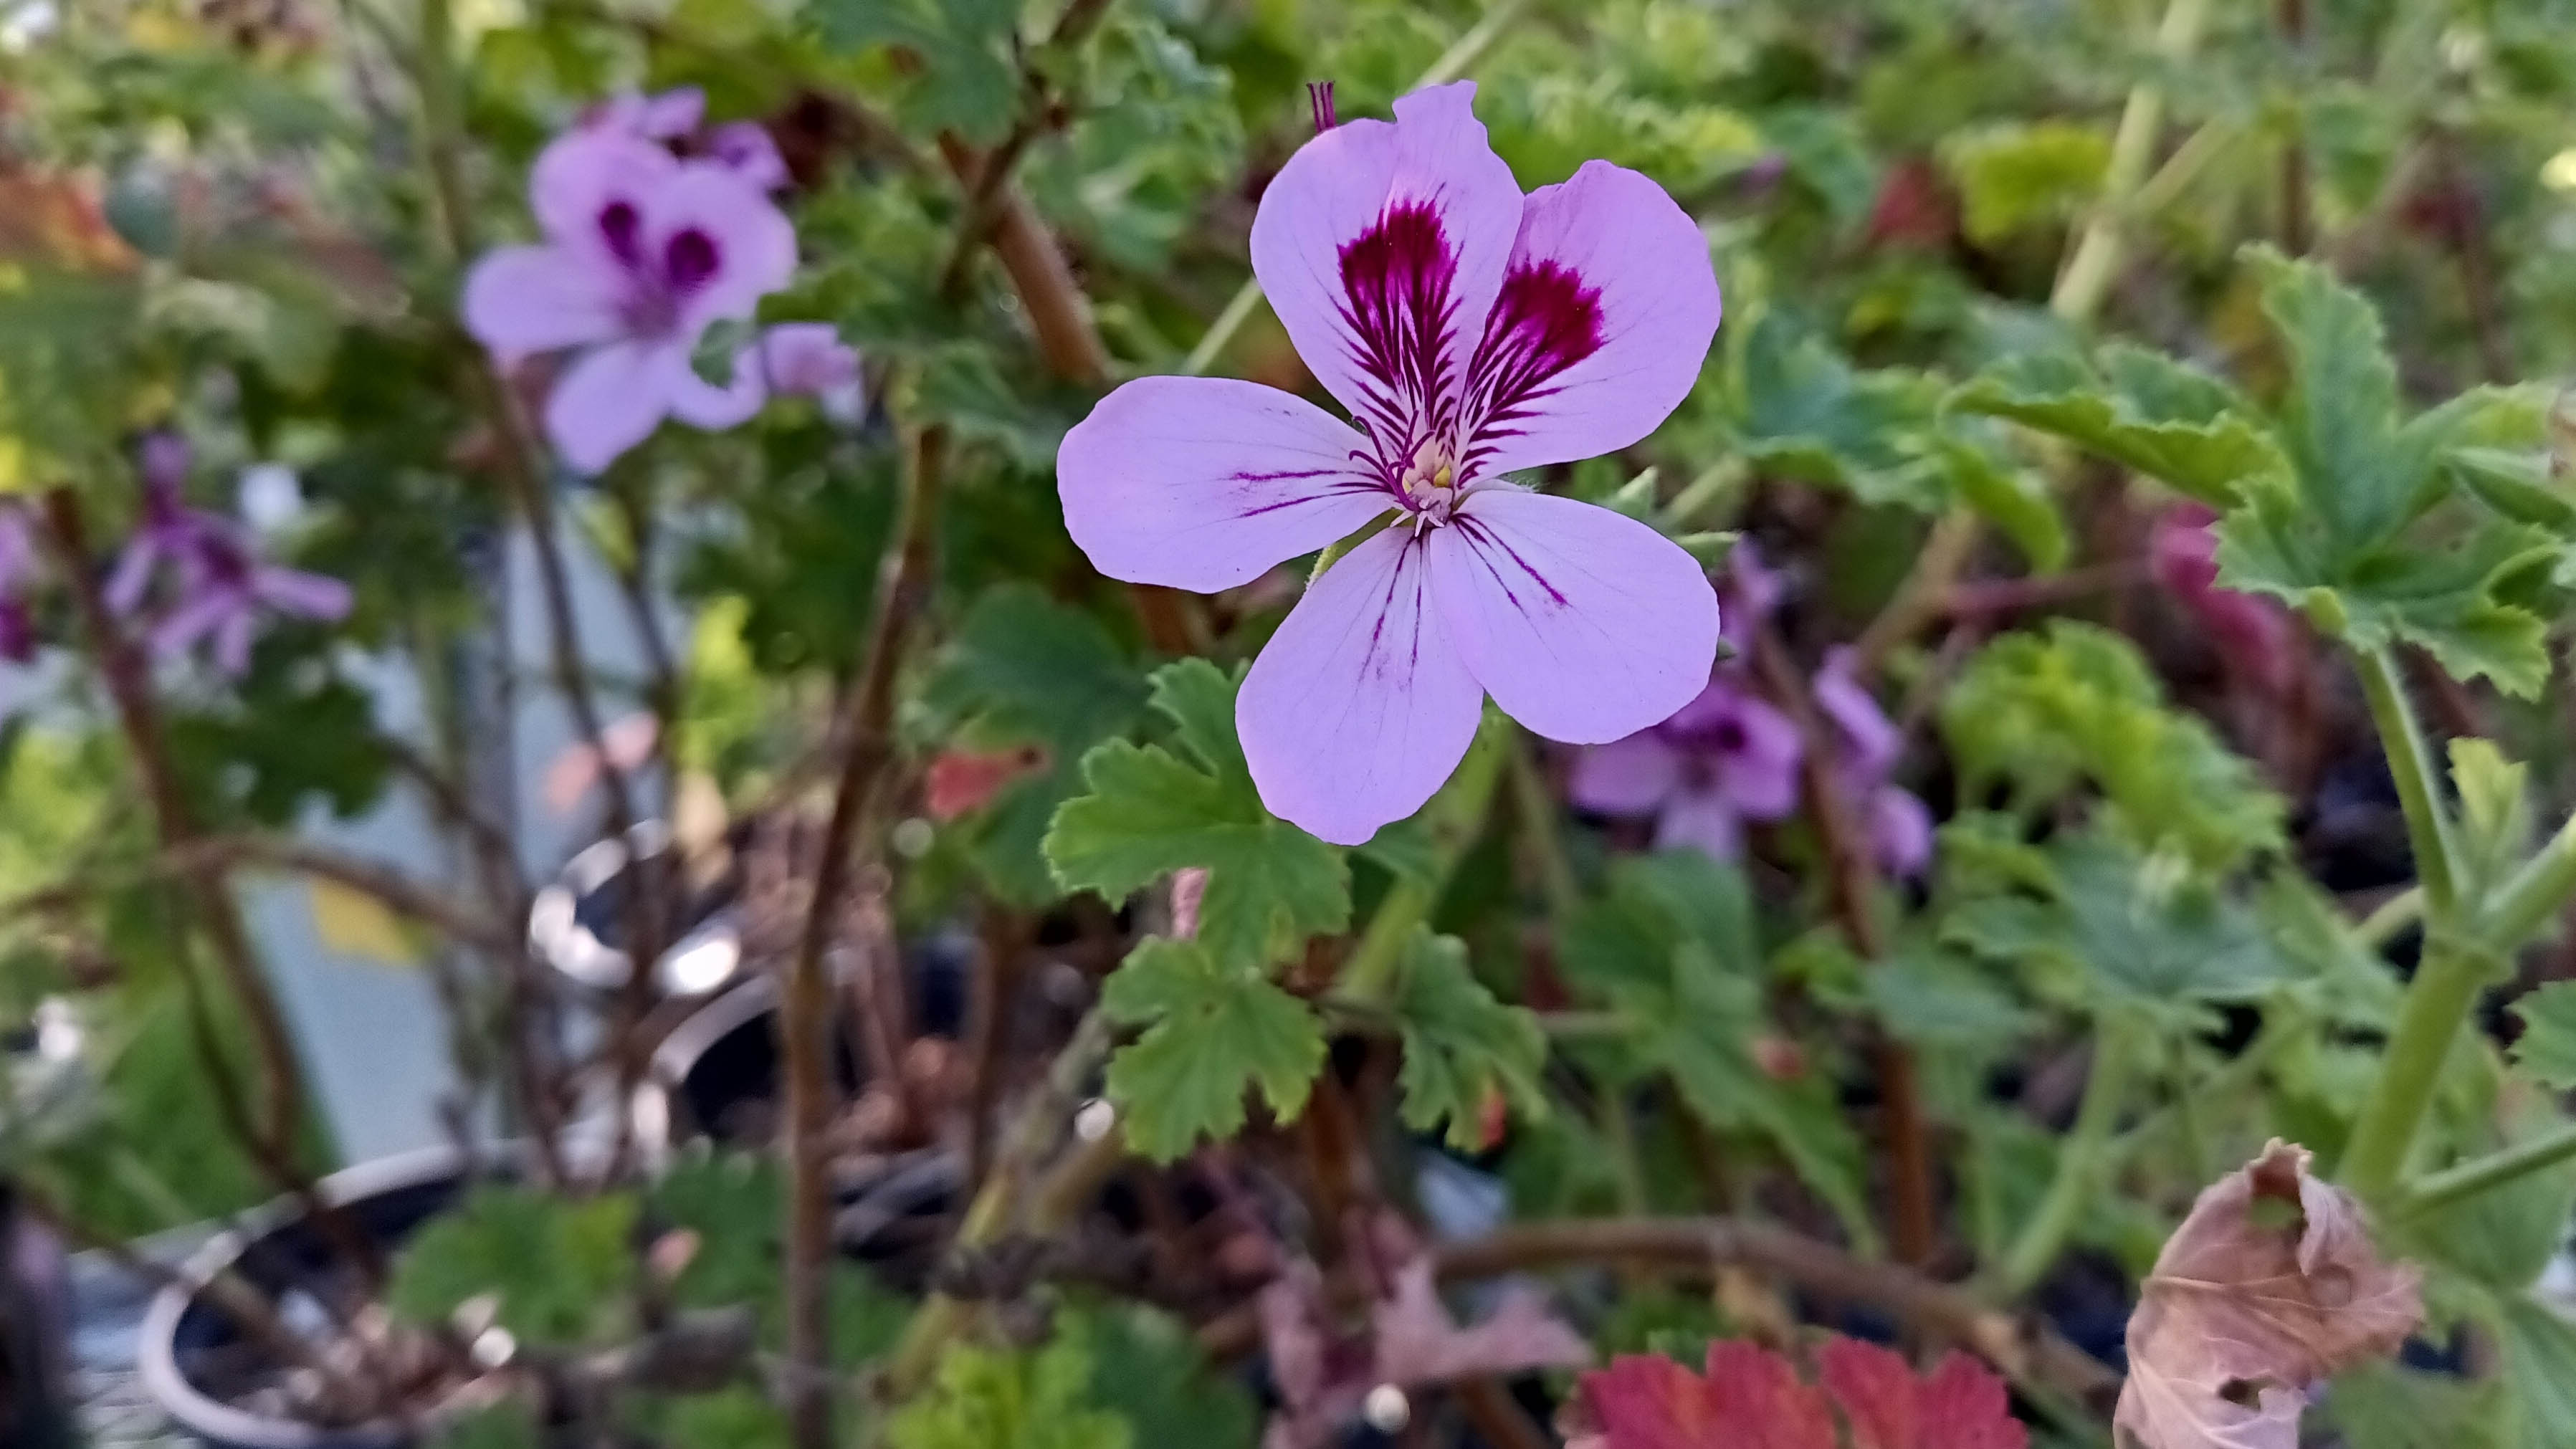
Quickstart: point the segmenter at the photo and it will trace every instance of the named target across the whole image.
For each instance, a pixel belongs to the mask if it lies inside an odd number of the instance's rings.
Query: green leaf
[[[1951,409],[2002,417],[2053,435],[2216,506],[2229,506],[2246,480],[2286,473],[2288,462],[2269,434],[2250,419],[2251,407],[2218,380],[2142,349],[2117,344],[2102,350],[2102,374],[2066,353],[2016,353],[1960,386],[1947,401]]]
[[[1140,1304],[1108,1302],[1087,1308],[1079,1314],[1094,1360],[1090,1392],[1092,1401],[1123,1416],[1133,1426],[1135,1443],[1152,1446],[1189,1446],[1193,1449],[1252,1449],[1260,1435],[1261,1416],[1252,1396],[1238,1379],[1211,1362],[1186,1324],[1166,1313]]]
[[[2527,791],[2527,767],[2507,759],[2491,740],[2466,736],[2450,743],[2451,778],[2459,803],[2459,841],[2467,871],[2464,889],[2501,881],[2517,867],[2532,846],[2533,822]]]
[[[530,1344],[561,1346],[606,1342],[629,1328],[626,1294],[636,1275],[635,1235],[638,1199],[622,1192],[575,1200],[514,1185],[487,1183],[477,1186],[457,1208],[432,1220],[398,1255],[387,1290],[387,1306],[398,1318],[422,1326],[443,1325],[462,1303],[484,1294],[498,1295],[498,1324]]]
[[[2576,532],[2576,498],[2562,488],[2546,456],[2489,448],[2465,447],[2449,450],[2442,463],[2451,480],[2501,517],[2509,521],[2541,527],[2561,536]]]
[[[788,1449],[792,1442],[786,1415],[757,1388],[737,1386],[713,1393],[692,1395],[663,1400],[656,1415],[659,1442],[673,1445],[722,1446],[726,1449]]]
[[[2098,191],[2110,158],[2110,140],[2099,129],[2064,120],[1993,123],[1955,134],[1943,144],[1942,157],[1964,196],[1964,229],[1979,244],[1992,245],[2029,226],[2068,221],[2086,207]]]
[[[2056,620],[2043,632],[2001,636],[1972,659],[1944,699],[1939,720],[1962,777],[1962,798],[1979,799],[1999,784],[2011,785],[2016,806],[2032,812],[2048,809],[2083,784],[2102,792],[2104,827],[2150,851],[2177,847],[2205,866],[2219,870],[2282,844],[2283,805],[2246,762],[2226,749],[2204,721],[2165,705],[2160,684],[2134,645],[2117,633],[2075,620]]]
[[[979,144],[995,141],[1007,130],[1019,105],[1019,84],[1011,49],[1021,6],[1014,0],[820,0],[812,7],[825,41],[833,46],[853,50],[880,45],[897,47],[917,58],[918,71],[904,82],[899,112],[908,130],[927,137],[947,129]]]
[[[1418,927],[1401,959],[1391,1005],[1398,1018],[1404,1043],[1400,1083],[1403,1122],[1424,1132],[1446,1119],[1449,1144],[1470,1151],[1483,1145],[1482,1104],[1488,1092],[1499,1090],[1524,1119],[1544,1115],[1547,1101],[1539,1079],[1548,1052],[1545,1034],[1533,1012],[1499,1002],[1469,969],[1465,942]]]
[[[440,1429],[430,1441],[434,1449],[542,1449],[544,1441],[532,1406],[513,1396],[461,1416]]]
[[[1965,440],[1955,429],[1940,439],[1940,453],[1948,466],[1951,485],[1962,499],[1991,522],[2020,549],[2035,571],[2046,573],[2063,566],[2069,547],[2065,525],[2044,479],[2034,471],[2004,462],[1995,452]]]
[[[1845,488],[1869,503],[1897,503],[1929,512],[1946,503],[1938,465],[1924,458],[1936,396],[1934,385],[1919,374],[1894,370],[1859,373],[1821,338],[1805,333],[1776,310],[1758,320],[1744,345],[1739,372],[1740,442],[1752,460],[1774,473]]]
[[[1145,1157],[1166,1162],[1187,1153],[1202,1136],[1222,1140],[1238,1132],[1246,1119],[1245,1093],[1256,1086],[1279,1121],[1293,1120],[1301,1111],[1327,1049],[1320,1021],[1306,1003],[1280,989],[1252,965],[1220,963],[1201,942],[1155,938],[1142,943],[1107,981],[1100,1004],[1115,1021],[1146,1027],[1140,1038],[1120,1049],[1107,1069],[1108,1090],[1121,1106],[1128,1138]]]
[[[1956,953],[1917,944],[1871,966],[1859,975],[1862,989],[1888,1032],[1900,1039],[1931,1047],[1975,1051],[1995,1049],[2030,1030],[2035,1018],[1972,961]]]
[[[2505,1441],[2519,1449],[2551,1449],[2563,1443],[2567,1425],[2576,1424],[2576,1325],[2549,1307],[2518,1295],[2504,1303],[2500,1318],[2499,1344],[2503,1358],[2509,1421],[2515,1426]]]
[[[2271,248],[2257,246],[2249,255],[2262,286],[2262,302],[2289,352],[2291,383],[2281,405],[2281,435],[2310,506],[2324,514],[2334,535],[2348,544],[2368,544],[2385,538],[2409,518],[2417,481],[2396,445],[2399,399],[2395,366],[2386,349],[2379,319],[2371,305],[2318,263],[2288,260]]]
[[[2576,1164],[2567,1164],[2534,1173],[2410,1219],[2402,1231],[2413,1255],[2434,1261],[2487,1287],[2516,1294],[2533,1285],[2564,1243],[2571,1212],[2576,1210]]]
[[[2576,1090],[2576,981],[2547,983],[2521,997],[2511,1008],[2523,1027],[2512,1049],[2513,1064],[2528,1078],[2554,1090]]]
[[[1154,674],[1151,704],[1177,726],[1176,749],[1112,740],[1092,749],[1081,765],[1088,793],[1066,802],[1057,812],[1043,846],[1060,884],[1067,890],[1092,889],[1115,901],[1173,870],[1196,866],[1210,870],[1198,938],[1223,962],[1264,964],[1288,953],[1308,936],[1338,931],[1347,924],[1350,908],[1348,866],[1342,853],[1264,811],[1233,731],[1234,681],[1202,659],[1168,665]]]
[[[2493,1380],[2482,1382],[2375,1362],[2361,1364],[2338,1375],[2324,1401],[2327,1416],[2350,1449],[2505,1449],[2501,1384]]]
[[[1093,1367],[1089,1343],[1077,1320],[1067,1318],[1047,1345],[1038,1350],[998,1350],[961,1342],[946,1351],[931,1387],[891,1416],[885,1434],[893,1449],[1127,1449],[1135,1437],[1126,1418],[1096,1404],[1091,1395]]]

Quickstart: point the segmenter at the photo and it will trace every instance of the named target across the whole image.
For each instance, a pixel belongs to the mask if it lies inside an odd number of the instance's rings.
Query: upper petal
[[[797,250],[794,227],[760,187],[725,164],[703,160],[686,164],[650,194],[642,231],[647,258],[679,295],[682,329],[693,333],[717,318],[750,316],[761,297],[786,285],[796,268]]]
[[[1365,842],[1383,825],[1412,815],[1446,781],[1465,754],[1480,721],[1483,692],[1459,658],[1429,602],[1425,542],[1404,529],[1387,529],[1359,545],[1312,584],[1251,668],[1238,697],[1237,723],[1246,758],[1267,809],[1324,840],[1349,846]]]
[[[620,276],[601,259],[571,248],[522,246],[497,249],[478,260],[466,281],[462,309],[467,330],[490,350],[511,354],[527,354],[590,344],[611,338],[623,331],[618,310]]]
[[[1293,155],[1262,195],[1249,241],[1254,271],[1307,366],[1334,396],[1394,447],[1422,410],[1455,397],[1468,355],[1496,293],[1520,218],[1521,192],[1472,113],[1471,81],[1416,92],[1395,102],[1396,122],[1354,121],[1323,132]]]
[[[613,259],[620,249],[616,241],[643,216],[647,199],[681,165],[669,152],[624,130],[584,127],[565,133],[547,146],[532,165],[529,184],[531,208],[551,241]]]
[[[1114,578],[1208,592],[1242,584],[1283,561],[1340,540],[1392,505],[1390,494],[1352,456],[1366,440],[1318,407],[1280,390],[1236,380],[1149,376],[1121,385],[1066,435],[1058,455],[1059,488],[1068,529],[1097,569]]]
[[[1667,719],[1698,695],[1709,681],[1717,639],[1718,612],[1713,588],[1690,555],[1643,523],[1586,503],[1496,486],[1471,494],[1451,523],[1428,534],[1432,585],[1447,632],[1471,671],[1506,713],[1545,737],[1576,743],[1605,743]]]
[[[1653,180],[1606,162],[1592,160],[1565,182],[1528,195],[1504,277],[1469,369],[1467,472],[1481,476],[1596,456],[1631,445],[1652,432],[1694,387],[1720,320],[1721,304],[1707,241],[1696,223]]]
[[[669,409],[664,387],[671,350],[626,341],[595,348],[580,356],[555,383],[546,405],[545,420],[549,437],[567,465],[584,474],[602,473],[618,456],[648,438]]]

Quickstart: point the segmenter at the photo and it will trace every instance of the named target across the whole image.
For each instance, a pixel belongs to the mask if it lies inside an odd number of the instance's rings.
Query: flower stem
[[[2093,1063],[2070,1136],[2061,1145],[2053,1177],[2037,1209],[2008,1250],[1996,1273],[1997,1292],[2004,1300],[2016,1299],[2034,1287],[2055,1263],[2087,1207],[2098,1195],[2111,1162],[2112,1132],[2133,1077],[2138,1044],[2132,1039],[2133,1025],[2119,1016],[2105,1016],[2097,1022]]]
[[[2485,1194],[2535,1172],[2553,1167],[2576,1156],[2576,1122],[2564,1122],[2528,1140],[2416,1180],[2402,1194],[2399,1214],[2411,1217]]]
[[[1480,62],[1509,29],[1533,8],[1534,0],[1497,0],[1496,4],[1418,77],[1408,91],[1428,88],[1459,79]],[[1225,306],[1183,364],[1182,373],[1191,376],[1207,375],[1258,309],[1264,295],[1258,276],[1247,279]]]
[[[1407,944],[1441,897],[1461,858],[1482,832],[1502,772],[1509,724],[1491,711],[1454,775],[1425,808],[1424,819],[1432,838],[1433,867],[1428,878],[1410,877],[1399,880],[1387,893],[1337,977],[1336,995],[1364,1006],[1382,1005],[1395,983],[1395,973]]]
[[[828,1043],[833,1013],[824,956],[840,918],[855,849],[872,834],[882,775],[892,758],[895,683],[912,624],[928,594],[946,447],[944,430],[934,425],[913,434],[898,500],[898,522],[880,576],[865,664],[843,710],[843,765],[798,948],[789,966],[779,1026],[787,1079],[790,1183],[784,1282],[787,1305],[788,1404],[792,1441],[799,1449],[828,1449],[833,1442],[827,1279],[831,1255],[832,1196],[828,1138],[833,1102]]]
[[[2433,1098],[2435,1085],[2461,1026],[2493,974],[2494,956],[2474,943],[2436,931],[2429,936],[2369,1094],[2358,1117],[2338,1176],[2364,1199],[2382,1199],[2396,1185]]]
[[[2458,851],[2442,801],[2438,773],[2394,660],[2385,649],[2372,649],[2355,653],[2356,668],[2390,768],[2408,830],[2428,922],[2437,927],[2448,924],[2457,909]]]
[[[2090,320],[2106,293],[2124,254],[2128,204],[2146,178],[2147,165],[2163,123],[2165,98],[2162,86],[2150,80],[2134,86],[2126,98],[2103,183],[2103,195],[2051,293],[2050,310],[2072,323]],[[2208,9],[2208,0],[2170,0],[2154,41],[2157,60],[2170,64],[2182,61],[2195,49]]]
[[[2477,935],[2494,949],[2506,953],[2522,945],[2558,915],[2576,891],[2576,817],[2572,817],[2544,847],[2489,896],[2477,919]]]

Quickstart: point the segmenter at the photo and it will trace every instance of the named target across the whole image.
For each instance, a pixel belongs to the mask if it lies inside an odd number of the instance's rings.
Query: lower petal
[[[1059,488],[1068,530],[1098,570],[1117,579],[1210,593],[1247,582],[1280,563],[1336,542],[1393,505],[1392,496],[1352,458],[1367,442],[1357,431],[1294,395],[1247,381],[1151,376],[1118,387],[1066,436],[1058,455]]]
[[[1384,531],[1361,544],[1313,583],[1251,668],[1238,699],[1237,724],[1251,773],[1270,812],[1333,844],[1361,845],[1385,824],[1410,816],[1446,781],[1468,749],[1480,721],[1483,692],[1458,657],[1429,601],[1425,547],[1408,530]]]
[[[1742,852],[1742,821],[1731,802],[1715,790],[1692,790],[1676,795],[1659,815],[1655,840],[1657,849],[1695,848],[1719,860],[1735,860]]]
[[[757,345],[742,349],[734,360],[731,383],[720,387],[704,379],[696,370],[689,355],[673,349],[664,355],[664,386],[672,414],[694,427],[715,432],[738,426],[757,414],[768,400],[769,390]]]
[[[1681,761],[1672,746],[1650,729],[1607,744],[1585,748],[1576,760],[1569,784],[1571,803],[1583,810],[1613,816],[1639,816],[1653,812],[1679,786]]]
[[[549,438],[568,465],[584,475],[603,472],[615,459],[650,436],[669,408],[663,388],[667,365],[662,349],[621,341],[590,350],[577,359],[555,383],[547,403],[545,418]]]
[[[1892,876],[1911,879],[1921,874],[1930,861],[1936,832],[1928,809],[1918,797],[1898,787],[1888,786],[1874,791],[1868,801],[1868,826],[1872,847],[1880,869]]]
[[[1610,742],[1667,719],[1698,695],[1709,681],[1717,640],[1718,612],[1713,588],[1692,556],[1643,523],[1573,500],[1496,486],[1472,493],[1452,522],[1428,535],[1433,593],[1449,636],[1473,675],[1507,713],[1544,737],[1575,743]]]

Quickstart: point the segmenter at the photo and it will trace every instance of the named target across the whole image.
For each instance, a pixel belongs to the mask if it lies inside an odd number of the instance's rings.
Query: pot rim
[[[415,1426],[384,1418],[336,1429],[247,1411],[222,1402],[198,1389],[177,1363],[174,1337],[183,1317],[220,1273],[236,1265],[255,1242],[271,1236],[306,1216],[293,1197],[280,1197],[236,1215],[231,1225],[189,1256],[152,1299],[138,1332],[137,1369],[146,1391],[178,1425],[189,1433],[256,1449],[326,1449],[359,1444],[394,1447],[411,1441]],[[454,1145],[440,1144],[350,1166],[321,1179],[314,1185],[321,1200],[335,1208],[464,1173],[466,1158]]]

